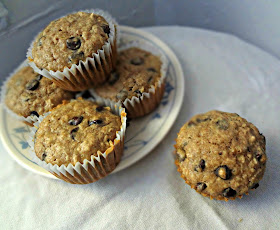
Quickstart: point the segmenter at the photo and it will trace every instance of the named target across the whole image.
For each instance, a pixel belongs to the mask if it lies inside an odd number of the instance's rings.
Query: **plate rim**
[[[153,34],[144,30],[127,26],[120,26],[120,35],[124,31],[129,32],[129,31],[135,34],[138,34],[146,38],[150,41],[156,42],[158,47],[162,49],[166,55],[168,59],[172,60],[172,62],[176,74],[175,75],[179,82],[181,87],[177,87],[176,89],[178,96],[175,97],[176,103],[172,110],[170,118],[167,125],[164,126],[163,130],[154,137],[156,137],[152,144],[148,145],[148,146],[142,154],[140,149],[140,154],[134,154],[133,158],[129,158],[130,160],[126,161],[122,161],[111,174],[119,172],[122,170],[131,166],[149,154],[152,150],[158,146],[158,145],[165,137],[167,135],[174,124],[178,116],[182,106],[184,97],[185,86],[185,82],[183,70],[181,64],[175,54],[169,46],[159,38]],[[34,166],[31,162],[27,162],[23,157],[19,155],[14,153],[14,151],[17,152],[17,150],[10,144],[5,140],[9,139],[6,133],[2,131],[4,126],[4,123],[0,131],[0,138],[4,148],[13,159],[20,165],[26,169],[40,175],[50,178],[55,179],[59,179],[46,170],[37,165]],[[3,119],[4,108],[1,105],[0,112],[0,119]]]

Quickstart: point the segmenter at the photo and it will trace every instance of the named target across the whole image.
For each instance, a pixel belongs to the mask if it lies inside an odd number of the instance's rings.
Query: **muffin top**
[[[190,186],[202,195],[221,200],[233,199],[237,196],[241,197],[243,193],[248,193],[249,189],[256,188],[264,173],[266,161],[265,146],[265,138],[253,124],[236,114],[217,111],[211,111],[204,114],[200,114],[195,116],[181,128],[177,138],[176,149],[177,160],[175,161],[182,176]]]
[[[95,90],[98,95],[105,98],[108,98],[114,101],[123,101],[127,98],[130,99],[134,96],[138,97],[142,95],[143,92],[148,92],[148,91],[152,85],[156,86],[158,81],[161,76],[161,66],[162,64],[160,58],[144,50],[137,48],[133,47],[125,50],[119,53],[116,70],[110,77],[107,83],[101,87],[96,88]]]
[[[92,54],[97,52],[105,44],[109,37],[110,32],[110,28],[108,23],[102,16],[91,13],[80,12],[71,14],[51,22],[36,38],[32,51],[33,59],[38,68],[56,71],[62,71],[66,67],[71,67],[72,64],[78,64],[80,59],[84,61],[87,57],[92,57]]]
[[[83,100],[73,100],[70,102],[60,106],[52,111],[40,124],[35,137],[35,145],[34,147],[36,156],[47,163],[62,165],[67,165],[70,163],[74,165],[78,162],[83,163],[83,159],[91,160],[92,155],[97,156],[97,151],[103,152],[113,145],[113,142],[116,137],[116,132],[121,130],[121,118],[118,116],[112,113],[109,107],[103,107],[91,101]]]
[[[59,104],[64,100],[68,100],[74,97],[73,93],[66,91],[58,87],[50,80],[35,73],[31,67],[27,66],[22,68],[12,76],[10,80],[7,83],[6,88],[5,103],[9,109],[19,115],[26,117],[30,115],[41,115],[49,111],[53,108]]]

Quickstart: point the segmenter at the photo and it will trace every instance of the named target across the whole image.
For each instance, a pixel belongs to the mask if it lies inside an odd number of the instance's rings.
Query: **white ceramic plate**
[[[184,93],[184,79],[181,66],[175,55],[168,46],[152,34],[136,29],[129,27],[121,26],[120,43],[122,45],[132,41],[137,41],[147,43],[161,50],[166,56],[168,60],[168,68],[166,82],[166,89],[160,105],[154,112],[140,119],[135,119],[131,121],[126,133],[124,154],[120,163],[114,171],[113,173],[120,171],[126,168],[142,158],[150,152],[164,137],[168,132],[174,123],[182,105]],[[29,170],[38,174],[52,178],[57,178],[32,161],[28,150],[29,148],[27,141],[29,131],[29,127],[23,123],[14,119],[7,114],[1,106],[0,111],[0,128],[1,140],[7,151],[20,165]]]

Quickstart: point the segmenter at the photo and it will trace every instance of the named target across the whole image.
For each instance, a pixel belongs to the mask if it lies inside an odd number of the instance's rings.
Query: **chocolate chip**
[[[191,121],[188,123],[188,127],[191,127],[196,126],[195,122]]]
[[[33,116],[39,117],[39,114],[35,111],[31,111],[30,115]]]
[[[147,67],[147,71],[152,72],[158,72],[152,67],[148,68]]]
[[[217,153],[220,155],[222,155],[222,152]]]
[[[227,130],[229,126],[228,122],[225,120],[218,120],[216,123],[217,127],[222,130]]]
[[[88,121],[88,125],[90,126],[94,124],[96,125],[101,124],[104,122],[101,120],[94,120],[92,121]]]
[[[150,76],[148,80],[148,84],[149,83],[152,81],[153,77],[154,76]]]
[[[43,153],[41,159],[42,157],[42,161],[44,161],[47,155],[45,152]]]
[[[83,116],[79,116],[81,117],[74,117],[70,120],[69,120],[68,124],[71,125],[75,126],[80,124],[83,120]]]
[[[200,172],[204,171],[205,167],[205,162],[202,158],[202,160],[200,160],[199,165],[196,166],[194,170],[197,172]]]
[[[184,141],[182,145],[182,149],[183,148],[188,145],[188,141]]]
[[[130,63],[134,65],[142,65],[144,63],[144,59],[143,59],[139,57],[134,57],[136,58],[131,59]]]
[[[128,95],[128,92],[126,90],[122,89],[117,95],[117,97],[116,95],[117,99],[122,100],[122,101],[126,99]]]
[[[66,44],[68,49],[75,50],[79,49],[81,45],[81,41],[79,37],[71,37],[66,40]]]
[[[227,188],[222,191],[222,195],[227,198],[231,197],[235,197],[236,195],[236,191],[233,189],[229,187]]]
[[[21,100],[25,102],[29,101],[30,99],[30,95],[21,95]]]
[[[216,175],[217,176],[224,180],[227,180],[231,178],[232,174],[231,169],[227,168],[229,167],[225,165],[222,165],[215,169],[215,171],[214,171]]]
[[[88,99],[86,98],[91,98],[92,96],[88,90],[87,90],[83,92],[81,96],[83,98]]]
[[[120,76],[119,77],[119,73],[115,72],[111,74],[108,80],[108,84],[110,85],[114,85],[116,83]]]
[[[250,188],[248,189],[255,189],[259,187],[259,183],[254,183],[248,187]]]
[[[41,75],[37,75],[36,79],[39,81],[44,77]]]
[[[139,95],[142,96],[142,92],[139,90],[136,90],[133,92]]]
[[[196,184],[196,190],[198,190],[200,192],[206,189],[207,187],[207,185],[205,183],[201,182],[200,182]]]
[[[198,118],[196,119],[197,123],[199,123],[204,122],[210,120],[210,118],[206,118],[202,119]]]
[[[80,60],[84,58],[84,53],[82,50],[81,52],[77,52],[79,53],[75,52],[69,57],[69,62],[72,62],[74,60]]]
[[[176,156],[176,158],[179,162],[183,162],[186,158],[186,152],[185,151],[181,149],[177,149]]]
[[[77,128],[72,129],[70,133],[71,138],[74,140],[75,140],[75,135],[76,137],[77,132],[79,129],[79,127],[75,127]]]
[[[42,38],[46,36],[41,36],[38,40],[38,41],[37,45],[40,46],[42,45]]]
[[[39,81],[36,79],[32,79],[34,80],[29,81],[25,86],[26,89],[32,91],[36,90],[37,89],[39,85]]]
[[[256,159],[260,162],[262,158],[263,155],[261,151],[258,151],[254,153]]]
[[[110,29],[109,25],[105,25],[107,24],[100,26],[102,27],[104,32],[109,36],[110,30]]]
[[[105,108],[102,106],[98,106],[97,108],[96,106],[96,111],[99,112],[100,112]]]

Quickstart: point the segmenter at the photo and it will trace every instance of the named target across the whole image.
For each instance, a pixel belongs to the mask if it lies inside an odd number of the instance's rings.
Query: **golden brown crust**
[[[82,100],[74,100],[53,110],[40,124],[35,136],[35,145],[34,147],[36,155],[47,163],[62,165],[66,165],[70,164],[74,165],[78,162],[83,163],[84,159],[91,160],[92,155],[97,156],[98,151],[103,152],[112,146],[113,142],[116,137],[116,132],[121,130],[121,118],[110,111],[111,108],[99,106],[93,102]]]
[[[110,29],[107,21],[102,16],[91,13],[80,12],[71,14],[51,22],[36,38],[32,51],[33,59],[38,68],[56,71],[62,71],[66,67],[70,68],[72,64],[78,64],[80,60],[84,60],[88,57],[92,57],[93,54],[105,44],[109,37]]]
[[[200,114],[195,116],[182,127],[177,138],[175,148],[176,164],[183,179],[195,190],[205,196],[216,199],[221,200],[235,199],[237,197],[241,198],[243,194],[248,194],[249,190],[257,187],[264,174],[266,161],[265,146],[265,138],[252,123],[250,123],[236,114],[228,113],[217,111],[211,111],[204,114]]]
[[[21,116],[27,117],[33,113],[37,112],[39,116],[49,111],[53,108],[59,104],[64,100],[68,100],[74,97],[73,93],[64,90],[55,85],[52,81],[39,75],[33,71],[32,67],[23,67],[16,73],[15,73],[7,83],[6,94],[5,99],[5,103],[7,107],[17,114]]]
[[[125,50],[119,53],[116,69],[115,73],[111,75],[107,83],[101,87],[96,88],[96,92],[99,96],[110,99],[116,101],[130,99],[134,96],[139,97],[145,92],[148,92],[152,85],[157,86],[157,83],[161,76],[161,66],[162,64],[160,58],[144,50],[134,47]]]

